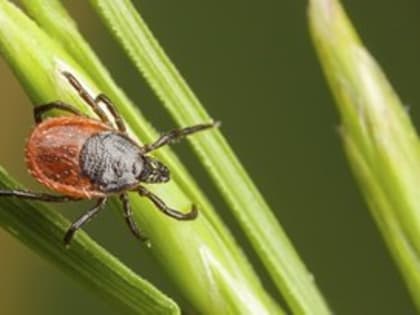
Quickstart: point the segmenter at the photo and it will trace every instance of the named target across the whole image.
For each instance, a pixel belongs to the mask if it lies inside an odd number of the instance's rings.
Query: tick
[[[37,181],[61,195],[34,192],[23,190],[0,190],[0,196],[14,196],[19,198],[50,202],[64,202],[88,199],[96,199],[96,204],[71,224],[64,237],[64,244],[69,245],[77,230],[97,215],[104,207],[110,196],[117,195],[121,201],[125,219],[132,233],[141,240],[148,240],[139,229],[133,217],[127,192],[135,192],[151,201],[163,213],[178,220],[191,220],[196,218],[198,213],[194,204],[189,212],[184,213],[168,207],[165,202],[141,184],[167,183],[170,179],[170,172],[164,164],[148,154],[149,153],[193,133],[218,126],[217,122],[196,125],[180,129],[174,129],[162,135],[153,143],[140,146],[128,136],[125,123],[113,104],[105,95],[101,94],[94,98],[88,92],[70,72],[63,72],[64,76],[81,97],[93,110],[100,119],[95,119],[85,116],[71,105],[58,101],[37,106],[34,110],[35,127],[28,139],[25,150],[25,158],[28,170]],[[43,118],[44,113],[54,109],[64,111],[73,115],[50,118]],[[107,108],[112,120],[107,115],[100,105],[102,103]]]

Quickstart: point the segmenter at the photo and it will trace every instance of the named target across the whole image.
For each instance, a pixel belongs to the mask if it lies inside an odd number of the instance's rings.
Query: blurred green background
[[[307,30],[305,1],[164,1],[135,1],[154,33],[213,117],[223,121],[223,132],[276,213],[336,314],[416,314],[404,285],[387,251],[355,184],[342,151],[337,129],[339,121],[332,99],[320,70]],[[117,314],[106,304],[0,229],[0,307],[2,315],[25,314]],[[420,18],[420,2],[413,0],[348,0],[343,3],[365,43],[383,67],[408,108],[416,124],[420,124],[420,95],[417,78],[420,71]],[[119,83],[160,131],[175,126],[144,81],[140,78],[123,53],[84,1],[67,1],[66,5],[76,18],[82,31]],[[32,108],[22,89],[5,63],[0,61],[2,105],[0,109],[0,162],[14,175],[30,187],[39,188],[26,173],[23,158],[24,141],[32,126]],[[177,297],[176,292],[161,276],[161,272],[154,262],[131,236],[118,214],[108,211],[87,227],[88,232],[136,271],[142,274],[171,296]],[[227,212],[226,207],[187,145],[181,144],[175,148],[194,175],[229,222],[259,271],[263,268],[251,254],[248,245]],[[80,213],[80,207],[56,206],[72,219]],[[267,287],[277,296],[266,276],[261,272]]]

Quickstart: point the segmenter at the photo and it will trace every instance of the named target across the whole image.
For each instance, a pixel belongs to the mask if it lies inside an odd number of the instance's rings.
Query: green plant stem
[[[14,198],[0,198],[0,225],[17,238],[41,255],[45,257],[71,276],[84,284],[103,297],[121,312],[128,312],[134,314],[180,314],[177,305],[171,300],[145,280],[139,277],[104,249],[98,245],[83,232],[79,232],[79,236],[75,239],[70,248],[66,249],[63,244],[63,236],[70,223],[57,212],[38,203]],[[0,167],[0,189],[10,189],[17,186],[6,174]]]
[[[262,196],[249,177],[225,139],[219,131],[201,135],[190,139],[191,143],[225,198],[231,206],[235,215],[280,291],[282,292],[291,308],[295,313],[314,314],[329,314],[328,308],[316,286],[312,276],[306,269],[292,245]],[[107,25],[126,50],[136,66],[142,73],[178,124],[182,126],[211,121],[210,117],[164,52],[145,23],[129,1],[90,0],[91,4],[102,17]]]
[[[201,314],[283,314],[281,310],[264,290],[249,264],[222,224],[216,225],[207,203],[201,204],[199,199],[200,215],[195,221],[181,222],[171,219],[157,211],[148,200],[132,194],[130,198],[138,224],[150,239],[152,246],[148,251],[158,258],[170,281],[174,282],[189,303]],[[61,71],[66,70],[72,72],[92,94],[96,95],[100,92],[89,73],[92,69],[83,70],[85,65],[77,63],[63,50],[64,44],[47,35],[19,11],[7,2],[0,1],[2,9],[0,11],[2,26],[0,33],[0,49],[35,103],[43,103],[58,99],[73,104],[86,111],[86,107],[75,92],[61,75]],[[189,197],[176,179],[164,185],[157,185],[151,189],[171,206],[182,211],[188,211],[195,199]],[[127,112],[122,111],[131,127],[139,124],[135,111]],[[175,166],[173,171],[182,172],[184,168],[176,167],[177,162],[172,159],[169,164]],[[141,138],[145,134],[135,134]],[[54,4],[54,0],[47,3]]]
[[[402,273],[416,305],[420,311],[420,197],[418,190],[420,184],[420,152],[419,139],[402,103],[378,65],[363,45],[338,1],[334,0],[310,0],[309,5],[309,19],[311,32],[323,69],[335,97],[342,121],[341,133],[349,160],[374,217],[392,254]]]

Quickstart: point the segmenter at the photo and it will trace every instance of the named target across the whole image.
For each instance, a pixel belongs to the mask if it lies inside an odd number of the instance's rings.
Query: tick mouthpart
[[[164,183],[170,181],[170,172],[168,168],[161,162],[151,157],[144,156],[144,164],[143,169],[139,177],[139,181],[146,183]]]

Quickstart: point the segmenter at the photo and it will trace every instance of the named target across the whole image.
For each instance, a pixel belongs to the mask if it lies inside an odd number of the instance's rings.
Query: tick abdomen
[[[50,189],[64,193],[69,196],[81,198],[88,198],[103,197],[105,194],[97,189],[97,188],[88,176],[84,176],[80,166],[79,157],[81,150],[88,139],[94,134],[105,132],[111,130],[108,126],[98,121],[76,116],[67,116],[63,117],[51,118],[45,120],[34,129],[27,142],[26,149],[26,162],[30,173],[41,183],[45,185]]]
[[[84,175],[90,178],[93,183],[97,186],[99,190],[107,193],[121,191],[137,185],[139,181],[139,176],[143,169],[144,162],[138,146],[125,136],[119,133],[111,131],[107,131],[92,135],[86,140],[80,153],[80,166]]]

